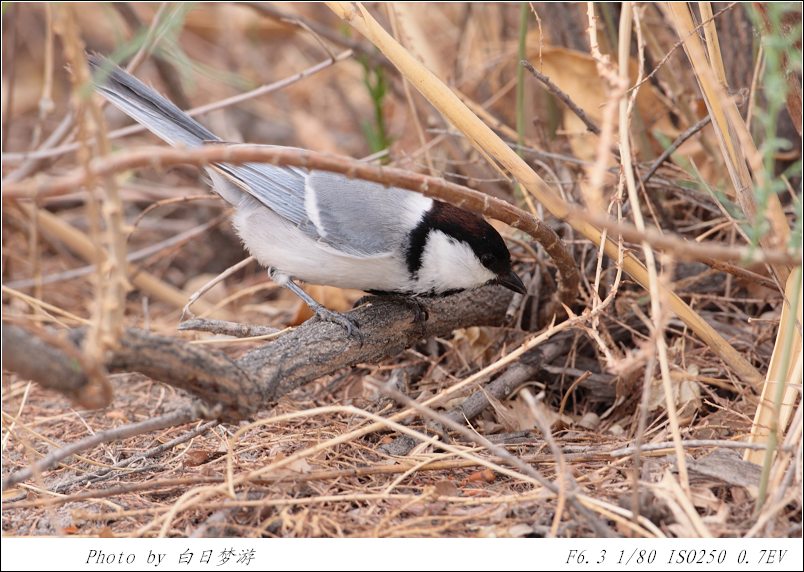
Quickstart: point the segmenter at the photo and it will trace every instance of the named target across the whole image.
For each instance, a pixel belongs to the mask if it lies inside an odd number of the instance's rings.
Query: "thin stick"
[[[184,321],[185,317],[190,311],[190,306],[200,298],[205,293],[219,283],[256,260],[252,254],[246,258],[228,268],[206,283],[196,291],[192,293],[187,303],[183,308],[180,318],[180,322]]]
[[[72,70],[70,77],[72,86],[71,99],[75,112],[80,146],[78,157],[80,168],[86,172],[90,199],[87,203],[90,230],[94,245],[92,256],[97,262],[97,268],[91,326],[83,344],[89,382],[88,389],[111,402],[112,390],[102,364],[107,351],[116,349],[122,330],[125,311],[125,296],[130,287],[127,276],[126,247],[122,202],[116,180],[110,176],[96,178],[89,169],[94,147],[97,154],[104,156],[110,152],[105,125],[98,100],[91,98],[81,98],[80,89],[89,82],[90,74],[85,57],[85,46],[81,38],[73,7],[61,4],[56,9],[55,30],[61,35],[64,55]],[[95,194],[100,185],[105,190],[102,206],[98,214]],[[98,218],[102,218],[105,231],[101,237]]]
[[[251,324],[245,324],[222,320],[202,319],[195,318],[181,322],[177,328],[181,331],[201,331],[241,338],[250,337],[258,337],[272,335],[278,333],[280,330],[276,328]]]
[[[574,260],[557,234],[539,219],[507,202],[444,180],[394,168],[374,166],[343,157],[293,148],[235,144],[229,145],[223,144],[191,149],[167,148],[160,147],[129,151],[93,162],[92,176],[102,176],[139,166],[148,165],[155,168],[184,163],[200,166],[218,162],[232,163],[258,161],[343,173],[348,176],[408,189],[440,199],[504,222],[529,234],[542,245],[546,252],[552,257],[561,276],[559,295],[561,302],[568,305],[574,302],[580,281],[580,276]],[[51,180],[47,184],[43,179],[4,185],[2,191],[3,197],[40,196],[69,192],[86,179],[87,175],[83,170],[77,170],[66,176]]]
[[[647,243],[642,244],[649,277],[649,287],[653,330],[662,379],[667,414],[674,443],[676,443],[676,460],[682,487],[688,498],[691,495],[685,457],[681,443],[680,426],[675,404],[673,386],[670,374],[667,347],[663,329],[665,322],[655,258],[653,251]],[[630,142],[630,119],[638,91],[633,91],[627,100],[624,96],[620,102],[620,123],[619,127],[621,155],[628,193],[636,228],[642,231],[645,227],[638,196],[632,161]],[[633,3],[627,2],[622,5],[619,34],[619,69],[621,82],[627,87],[629,76],[631,27],[634,20]],[[641,54],[643,54],[641,32],[637,18],[637,37]],[[643,69],[640,58],[640,75]]]
[[[587,130],[596,135],[600,135],[600,129],[594,121],[581,107],[577,105],[567,93],[562,90],[547,76],[538,70],[528,61],[523,59],[519,63],[526,69],[548,89],[548,91],[562,101],[586,126]]]
[[[731,449],[766,450],[766,444],[722,440],[684,440],[680,443],[685,449],[709,447]],[[636,452],[652,452],[670,450],[675,449],[676,443],[672,441],[664,441],[657,443],[645,444],[638,446],[631,446],[610,451],[606,454],[612,458],[626,457],[632,455]]]
[[[74,454],[93,448],[101,444],[121,440],[165,428],[188,423],[199,417],[199,411],[193,407],[189,407],[162,416],[137,423],[128,424],[112,429],[96,433],[62,448],[53,451],[29,467],[20,470],[10,475],[2,481],[2,490],[28,479],[43,472],[57,465]]]
[[[63,493],[69,490],[76,485],[86,482],[96,482],[118,470],[125,468],[137,461],[160,456],[163,453],[204,433],[208,430],[216,426],[220,423],[217,419],[203,424],[169,441],[152,448],[140,454],[132,456],[110,467],[101,470],[94,473],[86,474],[61,484],[51,490],[54,493]]]
[[[685,142],[711,122],[711,116],[708,115],[697,122],[679,135],[651,165],[647,172],[640,178],[640,185],[645,185],[665,161]]]

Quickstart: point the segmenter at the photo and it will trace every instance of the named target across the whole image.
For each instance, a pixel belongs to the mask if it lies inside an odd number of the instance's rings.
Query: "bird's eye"
[[[493,255],[489,253],[484,253],[486,254],[481,255],[480,259],[481,263],[485,266],[489,266],[493,263],[494,259]]]

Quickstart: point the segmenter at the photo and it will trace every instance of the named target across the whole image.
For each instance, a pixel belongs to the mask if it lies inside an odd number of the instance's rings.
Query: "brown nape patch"
[[[458,225],[465,229],[467,232],[477,236],[481,236],[487,233],[489,225],[484,219],[477,215],[448,203],[435,201],[430,215],[431,227],[440,229]]]

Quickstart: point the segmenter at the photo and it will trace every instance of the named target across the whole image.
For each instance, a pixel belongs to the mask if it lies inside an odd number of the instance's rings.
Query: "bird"
[[[510,252],[497,230],[482,217],[457,206],[413,192],[328,171],[254,162],[235,164],[220,162],[205,167],[213,191],[234,207],[233,226],[248,251],[267,269],[270,278],[302,299],[319,319],[341,325],[349,335],[360,335],[358,324],[352,318],[324,307],[309,295],[297,282],[355,289],[378,295],[389,295],[416,301],[421,297],[444,296],[495,282],[524,296],[526,287],[512,268]],[[96,90],[118,109],[172,146],[190,148],[226,143],[162,95],[99,53],[87,54]]]

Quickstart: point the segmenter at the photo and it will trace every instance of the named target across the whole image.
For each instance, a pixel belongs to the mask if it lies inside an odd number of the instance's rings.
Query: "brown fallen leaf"
[[[491,469],[487,468],[486,469],[475,471],[462,481],[462,486],[468,483],[479,482],[484,482],[491,483],[496,480],[496,475]]]
[[[435,494],[439,496],[460,496],[460,491],[457,485],[453,481],[447,480],[443,480],[435,483],[433,487]]]
[[[224,453],[219,451],[203,450],[194,450],[185,454],[183,464],[186,467],[195,467],[204,464],[222,456]]]

